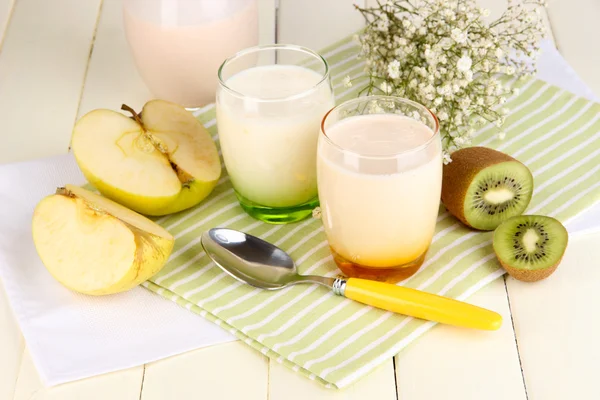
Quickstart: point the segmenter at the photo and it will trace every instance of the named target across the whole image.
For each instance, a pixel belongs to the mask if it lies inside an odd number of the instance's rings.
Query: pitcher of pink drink
[[[148,87],[155,97],[174,102],[189,108],[195,108],[214,102],[217,83],[217,70],[225,58],[241,50],[258,44],[258,9],[257,0],[124,0],[123,6],[124,24],[127,39],[139,72]]]

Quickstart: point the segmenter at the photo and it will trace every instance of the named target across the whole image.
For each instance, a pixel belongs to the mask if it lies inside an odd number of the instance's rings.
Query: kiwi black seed
[[[480,230],[492,230],[509,218],[523,213],[527,207],[531,198],[533,190],[533,176],[526,166],[508,155],[486,147],[472,147],[455,151],[451,156],[452,162],[444,166],[443,173],[442,194],[441,198],[448,211],[468,226]]]
[[[495,230],[493,238],[493,247],[497,257],[501,264],[511,276],[519,280],[530,282],[536,281],[546,278],[555,271],[561,260],[568,244],[568,232],[559,221],[551,217],[534,215],[524,215],[511,218],[504,222]]]

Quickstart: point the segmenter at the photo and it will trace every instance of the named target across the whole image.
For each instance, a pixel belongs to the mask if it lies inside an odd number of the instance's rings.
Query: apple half
[[[221,174],[221,166],[216,146],[209,133],[192,114],[179,105],[164,100],[152,100],[145,104],[140,115],[124,104],[123,109],[131,112],[133,116],[128,117],[116,111],[100,109],[87,113],[75,124],[71,145],[77,163],[87,180],[105,196],[125,206],[142,214],[156,216],[174,213],[196,205],[208,196],[216,185]]]
[[[34,243],[39,256],[51,275],[65,286],[77,292],[93,295],[103,295],[126,291],[140,284],[159,272],[166,262],[174,246],[174,239],[172,235],[155,222],[108,199],[77,186],[68,185],[58,189],[56,194],[46,197],[39,202],[34,211],[32,222],[32,230]]]

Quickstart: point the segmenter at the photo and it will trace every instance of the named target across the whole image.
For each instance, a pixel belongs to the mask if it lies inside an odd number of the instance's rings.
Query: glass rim
[[[406,98],[396,96],[384,95],[371,95],[367,96],[363,96],[352,99],[335,106],[326,113],[322,119],[320,127],[320,136],[324,138],[329,145],[333,146],[336,150],[362,158],[379,159],[388,159],[395,158],[399,156],[420,151],[430,146],[430,144],[440,137],[439,121],[436,115],[427,107],[419,103]],[[325,122],[331,113],[343,107],[354,104],[373,100],[384,100],[407,103],[417,108],[424,110],[432,117],[434,124],[433,135],[423,143],[415,147],[390,154],[372,155],[367,155],[356,151],[350,150],[334,142],[327,134],[325,128]]]
[[[293,100],[303,97],[320,87],[323,83],[328,82],[330,74],[330,68],[328,63],[322,55],[306,47],[292,44],[265,44],[251,47],[244,49],[225,59],[218,69],[218,82],[220,86],[232,94],[241,98],[250,99],[259,102],[279,102]],[[312,87],[295,94],[283,97],[271,98],[267,99],[255,96],[250,96],[230,88],[223,79],[222,75],[224,67],[236,59],[254,53],[265,51],[266,50],[291,50],[308,54],[321,62],[325,69],[320,80]],[[296,64],[282,64],[285,65],[298,65]]]

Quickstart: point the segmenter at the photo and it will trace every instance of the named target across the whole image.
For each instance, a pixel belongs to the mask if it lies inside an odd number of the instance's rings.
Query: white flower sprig
[[[377,0],[378,6],[371,8],[356,7],[368,21],[365,31],[357,37],[361,45],[360,58],[365,59],[369,82],[360,94],[389,94],[409,98],[430,108],[438,116],[445,152],[444,161],[450,162],[449,154],[456,149],[470,145],[475,129],[491,121],[499,128],[499,139],[506,135],[501,129],[509,110],[502,106],[509,95],[517,92],[501,82],[501,75],[520,77],[533,75],[536,71],[536,60],[539,54],[539,38],[546,36],[539,6],[545,6],[545,0],[509,0],[507,10],[495,21],[485,22],[490,12],[477,6],[476,0]],[[352,83],[347,79],[345,83],[348,87]]]

